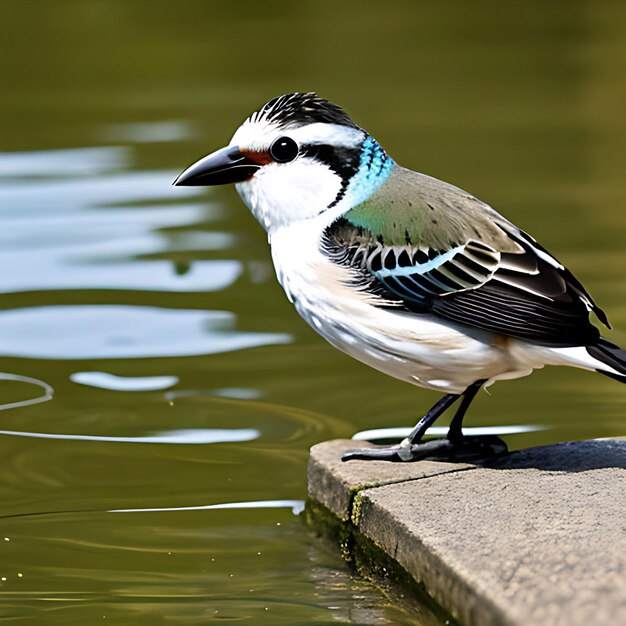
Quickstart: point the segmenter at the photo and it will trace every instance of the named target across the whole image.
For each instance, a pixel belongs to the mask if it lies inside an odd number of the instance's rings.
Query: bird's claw
[[[398,445],[348,450],[342,456],[342,461],[357,460],[384,460],[398,462],[425,460],[432,460],[454,462],[476,461],[506,453],[508,449],[506,443],[497,436],[487,435],[483,436],[467,436],[458,440],[438,439],[415,444],[411,444],[406,441]]]

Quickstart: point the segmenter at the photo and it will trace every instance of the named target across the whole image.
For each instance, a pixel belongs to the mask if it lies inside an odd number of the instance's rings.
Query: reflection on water
[[[269,501],[235,502],[208,505],[204,505],[185,507],[172,507],[143,509],[112,509],[108,512],[115,513],[156,512],[167,512],[201,510],[249,509],[266,509],[287,508],[291,509],[294,515],[299,515],[304,509],[304,501],[300,500],[271,500]]]
[[[552,12],[533,2],[500,11],[487,2],[420,5],[404,0],[389,6],[347,2],[211,3],[189,0],[182,12],[163,0],[150,3],[97,0],[89,2],[0,3],[5,51],[0,57],[3,84],[0,113],[0,369],[1,444],[0,510],[0,619],[41,625],[205,623],[219,618],[265,624],[439,624],[427,607],[408,614],[346,568],[333,547],[308,534],[294,514],[305,496],[308,448],[318,441],[338,437],[390,437],[389,425],[411,426],[436,395],[381,376],[331,349],[299,320],[275,282],[264,235],[231,189],[172,188],[171,183],[188,163],[226,143],[241,120],[268,98],[293,89],[313,89],[345,105],[399,162],[452,181],[494,204],[570,265],[622,332],[626,329],[624,146],[623,102],[626,90],[621,59],[626,39],[619,3],[563,2]],[[520,381],[500,383],[476,402],[467,420],[468,432],[499,432],[511,447],[623,434],[624,386],[589,373],[554,368]],[[111,515],[111,511],[142,511],[141,515]]]
[[[141,122],[114,124],[103,127],[101,133],[102,139],[106,141],[121,141],[138,144],[145,143],[156,143],[181,141],[194,139],[201,132],[198,126],[186,121],[166,120],[151,122]]]
[[[203,396],[244,400],[251,400],[258,399],[263,396],[260,391],[255,389],[233,388],[224,388],[222,389],[196,390],[175,391],[166,393],[165,398],[171,403],[180,398],[188,398],[192,397]]]
[[[16,184],[12,192],[18,199],[32,197],[36,192],[36,188],[32,190],[23,188],[13,179],[22,178],[32,179],[31,182],[47,178],[57,178],[90,177],[122,170],[130,166],[132,152],[130,148],[121,146],[115,147],[99,147],[33,151],[27,152],[20,152],[0,153],[0,177],[8,179],[9,184],[3,187],[3,196],[11,191],[11,183]]]
[[[235,235],[214,230],[210,232],[184,231],[170,232],[163,229],[180,229],[198,222],[216,220],[220,210],[205,204],[174,205],[171,188],[174,172],[124,172],[131,164],[130,151],[125,148],[95,148],[0,155],[0,180],[4,177],[9,181],[0,188],[0,213],[3,225],[0,235],[0,264],[13,270],[0,276],[0,292],[73,289],[118,289],[172,291],[219,290],[230,287],[241,274],[241,264],[235,260],[195,260],[182,274],[171,261],[155,258],[146,261],[145,256],[189,250],[223,250],[233,246]],[[14,180],[29,175],[35,179]],[[136,202],[149,203],[142,206],[131,206]],[[196,190],[182,195],[198,195]]]
[[[0,345],[0,354],[39,359],[118,359],[212,354],[266,345],[286,343],[291,339],[285,334],[255,333],[234,331],[235,319],[231,313],[219,311],[170,310],[135,306],[93,305],[65,306],[28,308],[0,312],[0,325],[6,334]]]
[[[21,437],[44,439],[53,439],[69,441],[83,441],[127,443],[172,444],[204,444],[252,441],[260,436],[259,431],[252,429],[187,429],[160,433],[154,435],[127,437],[106,436],[48,433],[41,433],[0,430],[0,435],[16,436]]]
[[[175,376],[155,376],[143,377],[139,376],[127,377],[119,376],[105,372],[76,372],[70,375],[70,381],[83,385],[118,391],[153,391],[167,389],[177,384],[180,380]]]
[[[499,426],[473,427],[463,427],[463,433],[468,436],[475,436],[490,435],[501,436],[533,432],[544,430],[548,427],[538,425],[503,425]],[[397,428],[392,428],[372,429],[355,433],[352,437],[353,440],[371,441],[391,439],[401,440],[409,436],[413,428],[401,427]],[[426,430],[425,436],[446,436],[448,429],[446,426],[432,426]]]

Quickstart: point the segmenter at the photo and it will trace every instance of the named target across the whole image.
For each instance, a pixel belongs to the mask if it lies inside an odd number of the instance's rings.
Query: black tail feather
[[[619,374],[598,369],[599,372],[626,384],[626,351],[604,339],[600,338],[596,344],[591,346],[586,347],[587,352],[594,358],[609,366]]]

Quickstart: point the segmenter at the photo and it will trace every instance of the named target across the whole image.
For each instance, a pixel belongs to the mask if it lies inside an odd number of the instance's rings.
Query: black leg
[[[419,444],[424,435],[427,430],[436,420],[447,409],[459,398],[461,394],[447,394],[437,401],[429,411],[420,419],[418,423],[405,440],[401,444],[394,446],[349,450],[342,455],[342,461],[358,459],[391,460],[413,460],[411,448]]]
[[[463,394],[463,397],[460,405],[451,422],[447,436],[447,440],[454,442],[460,441],[463,437],[462,430],[462,421],[471,403],[486,380],[479,380],[468,387]]]
[[[448,461],[463,461],[474,460],[507,452],[506,444],[496,436],[484,436],[464,437],[462,433],[462,422],[465,414],[480,388],[487,381],[479,380],[472,384],[461,394],[447,394],[438,401],[417,424],[406,439],[397,445],[353,450],[346,451],[342,456],[343,461],[358,459],[369,460],[411,461],[427,458]],[[462,401],[452,421],[446,438],[420,443],[427,430],[445,410],[449,408],[462,394]]]
[[[447,394],[440,399],[419,421],[406,439],[410,445],[420,443],[424,435],[429,427],[460,397],[460,394]]]

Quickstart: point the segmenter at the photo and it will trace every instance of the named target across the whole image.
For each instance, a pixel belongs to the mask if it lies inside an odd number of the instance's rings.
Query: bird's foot
[[[466,436],[459,439],[451,440],[446,438],[417,443],[412,443],[407,439],[398,445],[348,450],[342,456],[342,461],[357,460],[385,460],[399,462],[426,460],[432,460],[452,462],[459,462],[476,461],[507,453],[508,449],[506,443],[497,436],[489,435],[482,436]]]

